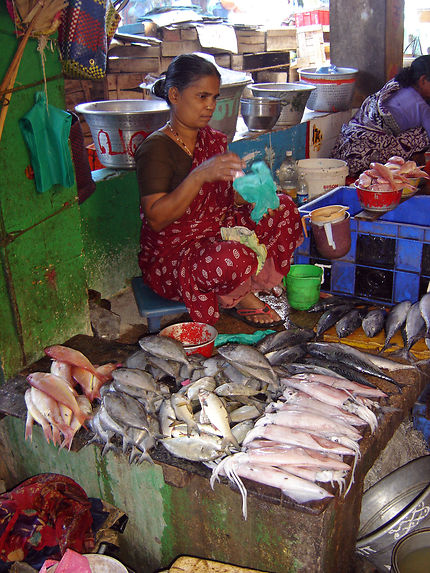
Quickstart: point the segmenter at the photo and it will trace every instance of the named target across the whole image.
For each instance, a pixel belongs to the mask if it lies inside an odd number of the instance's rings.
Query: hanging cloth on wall
[[[68,76],[83,79],[102,79],[106,74],[107,50],[107,43],[105,22],[106,10],[106,0],[70,0],[69,5],[63,12],[58,34],[58,40],[63,69],[64,73]]]
[[[45,92],[37,92],[35,98],[35,106],[23,117],[18,121],[25,141],[29,150],[31,162],[34,172],[37,191],[41,193],[48,190],[55,184],[60,184],[67,188],[74,184],[74,174],[73,165],[68,143],[72,119],[71,114],[63,110],[47,104]]]

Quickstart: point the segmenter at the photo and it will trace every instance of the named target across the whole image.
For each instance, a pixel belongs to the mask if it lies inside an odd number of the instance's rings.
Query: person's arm
[[[169,192],[166,184],[163,191],[141,196],[141,203],[142,209],[148,223],[153,230],[160,231],[168,225],[182,216],[198,193],[205,182],[211,182],[219,180],[226,181],[232,181],[237,171],[241,170],[244,165],[242,161],[236,154],[230,152],[223,154],[214,156],[191,171],[175,189]]]

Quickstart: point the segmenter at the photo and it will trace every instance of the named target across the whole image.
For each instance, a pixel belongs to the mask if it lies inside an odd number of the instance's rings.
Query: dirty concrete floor
[[[365,490],[399,467],[416,458],[429,454],[429,448],[421,432],[414,430],[411,419],[407,419],[400,426],[367,474],[364,486]],[[146,320],[140,317],[131,288],[129,288],[109,300],[110,309],[119,319],[118,324],[114,321],[115,338],[119,341],[129,344],[137,343],[138,339],[148,333]],[[312,327],[314,323],[309,323],[309,313],[299,313],[289,308],[284,294],[279,298],[265,295],[261,297],[278,311],[284,320],[287,328],[291,323],[304,327]],[[254,328],[226,314],[222,314],[216,326],[219,333],[253,333]],[[357,555],[353,573],[377,573],[376,568],[369,562]],[[185,314],[173,315],[162,320],[162,327],[177,322],[190,320],[189,315]],[[109,337],[108,327],[106,337]],[[278,331],[283,327],[277,327]]]

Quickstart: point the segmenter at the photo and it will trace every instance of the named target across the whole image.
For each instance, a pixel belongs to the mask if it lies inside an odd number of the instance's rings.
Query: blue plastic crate
[[[430,196],[414,196],[403,202],[395,209],[382,215],[375,221],[356,219],[355,216],[362,210],[354,187],[339,187],[300,207],[299,211],[302,216],[317,208],[332,205],[342,205],[349,206],[351,233],[351,249],[344,257],[334,260],[322,259],[314,244],[309,219],[306,220],[309,236],[295,252],[295,263],[319,264],[325,267],[325,279],[321,290],[337,294],[354,295],[372,301],[390,305],[405,300],[417,301],[427,290],[430,280]]]

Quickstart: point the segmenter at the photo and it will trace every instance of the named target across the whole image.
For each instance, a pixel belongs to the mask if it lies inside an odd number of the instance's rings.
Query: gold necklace
[[[176,140],[184,150],[190,157],[193,157],[193,154],[180,136],[172,126],[170,122],[168,120],[167,125],[174,136]]]

